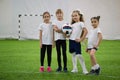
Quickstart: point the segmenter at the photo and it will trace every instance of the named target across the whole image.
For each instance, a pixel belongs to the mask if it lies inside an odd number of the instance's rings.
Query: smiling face
[[[80,20],[80,16],[77,12],[73,12],[72,15],[72,20],[75,22],[79,22]]]
[[[97,28],[97,27],[99,23],[97,19],[91,19],[91,26],[92,24],[93,28]]]
[[[48,13],[46,13],[43,15],[43,19],[45,23],[49,23],[50,19],[50,14]]]

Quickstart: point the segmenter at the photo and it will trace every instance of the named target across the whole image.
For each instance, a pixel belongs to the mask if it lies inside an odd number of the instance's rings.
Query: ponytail
[[[99,23],[100,17],[101,16],[96,16],[98,17],[92,17],[91,20],[94,19],[96,19]]]

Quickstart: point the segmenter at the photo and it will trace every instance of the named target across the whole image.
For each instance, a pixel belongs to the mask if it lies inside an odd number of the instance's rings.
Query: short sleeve
[[[40,24],[38,28],[38,30],[44,30],[42,28],[42,24]]]
[[[85,28],[85,24],[82,22],[80,22],[80,26],[83,28]]]
[[[101,28],[98,28],[97,33],[102,33],[100,29]]]

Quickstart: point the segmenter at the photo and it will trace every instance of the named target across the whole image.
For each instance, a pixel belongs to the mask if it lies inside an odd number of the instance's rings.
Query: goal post
[[[39,39],[39,32],[38,28],[40,23],[43,23],[42,15],[36,14],[19,14],[18,17],[18,39],[21,40],[32,39],[36,39],[34,40]],[[52,14],[51,16],[53,16]]]

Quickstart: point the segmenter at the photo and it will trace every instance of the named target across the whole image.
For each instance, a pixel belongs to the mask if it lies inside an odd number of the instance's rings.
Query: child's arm
[[[79,42],[80,42],[84,40],[88,32],[86,28],[84,27],[82,32],[82,36],[80,36],[80,39],[77,39],[74,41]]]
[[[53,49],[55,46],[54,35],[54,29],[53,32],[53,36],[52,45]]]
[[[80,38],[81,42],[82,41],[85,39],[88,32],[86,28],[83,28],[83,33],[81,37]]]
[[[62,33],[62,30],[61,29],[57,29],[59,28],[55,25],[53,25],[54,32],[55,31],[59,33]]]
[[[102,34],[100,33],[98,33],[98,39],[97,44],[93,47],[97,48],[100,44],[102,40]]]
[[[42,48],[42,30],[40,30],[40,35],[39,33],[40,37],[39,35],[40,39],[40,48]]]

